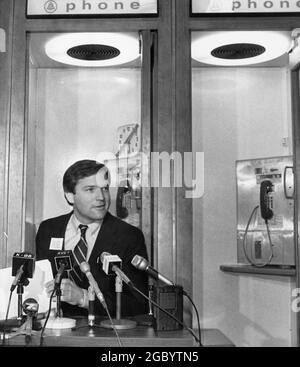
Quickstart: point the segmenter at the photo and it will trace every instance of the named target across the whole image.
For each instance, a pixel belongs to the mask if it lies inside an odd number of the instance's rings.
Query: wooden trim
[[[7,200],[8,190],[9,148],[10,121],[11,83],[12,40],[13,14],[13,8],[14,2],[10,0],[4,0],[0,2],[0,27],[4,29],[6,41],[6,51],[0,54],[0,83],[1,87],[0,100],[0,108],[1,112],[0,119],[0,193],[1,191],[0,200],[0,254],[2,255],[0,261],[0,267],[4,267],[8,266],[7,257],[7,249],[8,243],[6,235],[8,232],[7,226],[8,204]]]
[[[300,210],[299,192],[300,172],[300,126],[299,122],[300,116],[300,104],[299,106],[300,90],[299,69],[291,72],[291,81],[292,109],[292,125],[293,147],[293,156],[294,176],[295,196],[294,217],[294,233],[295,253],[296,275],[296,288],[300,288],[300,271],[299,267],[300,253],[299,232],[300,224],[299,214]],[[298,311],[296,315],[297,329],[297,345],[300,346],[300,316]]]
[[[142,91],[141,104],[141,150],[144,155],[149,158],[151,153],[151,142],[152,108],[152,93],[154,93],[152,83],[152,54],[154,46],[151,32],[147,31],[142,31],[141,33],[143,54],[142,73],[142,83],[141,87]],[[150,262],[152,259],[152,232],[151,209],[151,190],[150,183],[151,181],[150,158],[146,163],[142,156],[142,173],[143,177],[142,182],[142,230],[144,234],[149,258]]]
[[[187,23],[181,19],[188,19],[189,13],[189,7],[187,3],[181,0],[176,0],[176,12],[175,16],[176,22],[175,42],[174,49],[175,71],[175,108],[175,142],[176,150],[182,154],[182,165],[183,187],[176,189],[176,244],[177,250],[176,257],[177,269],[176,273],[177,277],[176,282],[181,285],[188,294],[192,296],[193,284],[193,230],[192,226],[193,220],[193,199],[186,199],[186,187],[184,187],[184,170],[186,170],[184,159],[184,152],[192,152],[192,144],[191,89],[191,70],[190,47],[190,34]],[[190,324],[192,318],[190,304],[185,305],[186,318]],[[191,183],[187,186],[191,187]]]
[[[44,20],[27,20],[25,23],[25,29],[30,32],[38,32],[42,31],[47,32],[67,32],[72,31],[77,32],[89,30],[90,31],[103,31],[120,32],[120,30],[126,32],[144,30],[157,29],[159,21],[157,20],[150,20],[146,19],[143,21],[140,19],[136,20],[118,19],[103,19],[99,20],[89,19],[79,19],[66,19],[62,20],[54,19],[46,19]]]
[[[151,152],[156,149],[156,143],[158,139],[158,36],[157,32],[152,33],[153,42],[153,46],[152,55],[153,59],[152,66],[153,67],[152,74],[152,81],[151,81],[153,88],[152,99],[151,106],[152,104],[151,119],[151,130],[150,134],[151,142]],[[158,217],[157,213],[158,205],[158,193],[156,188],[151,188],[151,212],[152,234],[152,245],[151,252],[149,255],[151,259],[151,265],[157,268],[158,250]],[[150,170],[151,174],[150,179],[150,186],[151,184],[151,179],[153,175],[151,171],[152,163],[150,160]]]
[[[172,134],[173,123],[174,119],[173,100],[173,85],[172,78],[173,74],[171,32],[172,23],[171,18],[173,4],[173,0],[166,0],[164,3],[164,8],[161,15],[164,19],[164,23],[160,24],[158,31],[158,55],[157,78],[158,87],[157,102],[157,119],[155,119],[155,134],[153,144],[153,151],[161,153],[162,152],[172,153],[174,149]],[[160,187],[154,189],[155,195],[154,221],[155,225],[154,229],[156,238],[155,249],[158,257],[154,259],[155,266],[167,277],[173,279],[173,243],[174,239],[173,234],[173,210],[174,212],[172,190],[169,188],[164,188]],[[156,173],[152,172],[152,178]]]
[[[223,17],[219,18],[215,17],[205,17],[189,18],[189,28],[192,30],[219,30],[217,29],[236,30],[240,29],[247,30],[282,30],[280,29],[291,30],[300,26],[300,17],[291,16],[283,17],[271,17],[242,17],[238,18],[234,17]]]
[[[24,27],[24,19],[20,17],[17,11],[15,2],[14,15],[12,49],[12,74],[11,97],[11,103],[10,130],[9,143],[10,147],[9,152],[9,163],[8,180],[9,184],[8,195],[8,226],[7,224],[8,236],[7,263],[10,264],[14,252],[23,250],[23,243],[22,243],[24,223],[23,224],[24,200],[23,190],[24,172],[24,156],[25,100],[26,45],[26,35],[23,31]]]

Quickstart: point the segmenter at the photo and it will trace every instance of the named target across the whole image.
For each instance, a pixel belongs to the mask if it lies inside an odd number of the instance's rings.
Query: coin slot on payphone
[[[258,259],[262,259],[262,241],[258,240],[257,241],[256,240],[254,244],[255,246],[255,258]]]

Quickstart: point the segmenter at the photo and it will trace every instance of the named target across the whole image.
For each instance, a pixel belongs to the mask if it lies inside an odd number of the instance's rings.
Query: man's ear
[[[73,205],[74,203],[74,195],[73,193],[65,192],[64,194],[66,199],[69,204],[69,205]]]

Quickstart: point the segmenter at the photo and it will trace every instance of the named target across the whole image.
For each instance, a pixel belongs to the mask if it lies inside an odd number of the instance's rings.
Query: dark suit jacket
[[[88,262],[91,268],[91,272],[103,294],[112,317],[115,318],[115,306],[116,302],[115,283],[115,275],[108,276],[102,269],[102,264],[100,260],[100,256],[103,252],[107,252],[113,255],[118,255],[122,260],[122,269],[137,288],[147,295],[147,274],[135,268],[131,265],[132,258],[137,254],[147,259],[147,253],[143,233],[137,228],[108,213],[107,213],[103,221]],[[49,249],[51,238],[64,238],[67,225],[72,213],[43,221],[39,227],[36,238],[36,260],[49,259],[50,261],[55,276],[54,254],[57,252]],[[145,314],[148,312],[147,303],[143,297],[123,283],[123,288],[121,306],[121,316],[129,316],[141,314]],[[63,301],[61,304],[64,316],[87,315],[87,310],[77,306],[73,306]],[[106,315],[106,312],[98,300],[95,301],[95,313],[98,315]],[[87,289],[89,285],[85,275],[84,281],[80,286]]]

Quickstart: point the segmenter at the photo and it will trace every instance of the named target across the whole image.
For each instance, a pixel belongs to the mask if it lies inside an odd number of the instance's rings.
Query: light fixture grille
[[[232,60],[245,59],[258,56],[264,53],[266,49],[262,46],[257,44],[249,43],[234,43],[236,44],[231,44],[223,45],[214,49],[211,51],[211,55],[217,58],[224,59]]]
[[[82,44],[84,45],[80,45],[72,47],[73,48],[68,49],[67,54],[71,57],[81,60],[92,61],[107,60],[112,59],[120,55],[120,50],[114,47],[106,45],[98,44]]]

